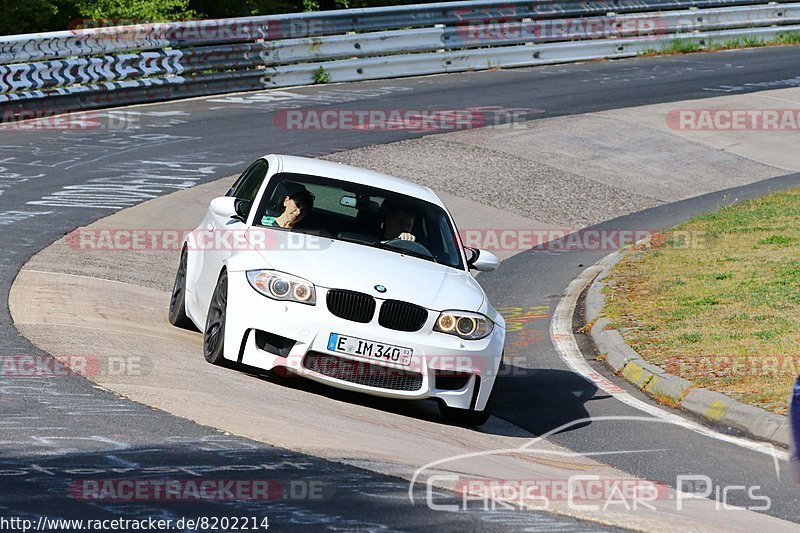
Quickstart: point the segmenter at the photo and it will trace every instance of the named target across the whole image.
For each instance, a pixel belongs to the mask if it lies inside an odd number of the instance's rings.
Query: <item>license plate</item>
[[[343,353],[367,359],[378,360],[402,365],[406,366],[410,365],[413,353],[412,349],[382,343],[339,334],[331,332],[327,348],[331,351]]]

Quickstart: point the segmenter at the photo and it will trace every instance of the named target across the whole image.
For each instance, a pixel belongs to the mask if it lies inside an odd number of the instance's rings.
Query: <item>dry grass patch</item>
[[[646,359],[697,384],[777,413],[785,414],[792,385],[800,372],[800,189],[774,194],[725,208],[717,212],[699,217],[668,231],[652,241],[654,245],[630,252],[611,272],[606,293],[606,313],[630,345]]]

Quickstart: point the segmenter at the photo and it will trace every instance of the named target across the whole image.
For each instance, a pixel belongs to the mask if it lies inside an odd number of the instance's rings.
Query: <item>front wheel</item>
[[[230,366],[230,362],[224,359],[224,343],[226,312],[228,288],[228,280],[227,271],[223,270],[214,291],[209,308],[206,325],[204,333],[204,356],[207,362],[215,365],[226,366]]]
[[[187,262],[187,251],[184,247],[182,251],[173,289],[171,295],[168,316],[169,322],[173,325],[185,329],[196,329],[190,318],[186,314],[185,300],[186,296]]]

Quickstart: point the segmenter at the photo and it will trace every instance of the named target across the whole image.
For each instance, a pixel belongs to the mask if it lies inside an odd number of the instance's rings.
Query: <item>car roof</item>
[[[409,196],[443,206],[441,200],[427,187],[422,186],[405,179],[357,167],[311,158],[287,155],[269,154],[264,159],[278,161],[278,171],[311,175],[376,187]]]

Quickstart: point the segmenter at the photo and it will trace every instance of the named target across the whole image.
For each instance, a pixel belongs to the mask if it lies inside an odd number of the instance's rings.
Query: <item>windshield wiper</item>
[[[433,254],[429,252],[427,254],[422,252],[411,250],[407,248],[398,246],[388,245],[389,240],[385,242],[378,242],[373,245],[378,248],[390,250],[409,255],[419,258],[423,259],[430,260],[438,264],[439,262]]]
[[[375,238],[370,236],[357,233],[345,232],[339,232],[336,237],[337,239],[358,244],[361,244],[370,246],[374,246],[377,242]]]
[[[395,246],[387,244],[390,241],[383,241],[377,240],[373,237],[356,233],[346,232],[340,232],[336,238],[340,240],[357,244],[364,245],[381,249],[389,250],[427,260],[431,260],[438,264],[440,263],[432,253],[426,253],[401,246]],[[419,246],[424,248],[421,244]]]

